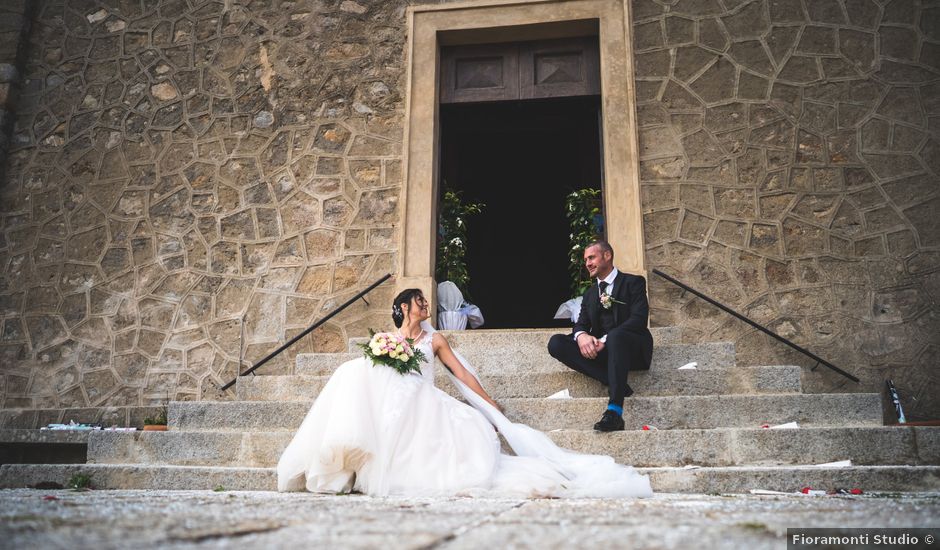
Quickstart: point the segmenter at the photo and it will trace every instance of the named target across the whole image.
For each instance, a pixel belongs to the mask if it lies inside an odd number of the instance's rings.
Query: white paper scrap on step
[[[839,468],[846,468],[852,466],[852,460],[841,460],[843,461],[838,461],[820,464],[811,465],[814,467]]]
[[[678,368],[677,370],[697,370],[697,367],[698,363],[696,362],[690,362]]]
[[[779,491],[760,489],[749,489],[750,494],[759,495],[791,495],[795,493],[783,492]]]
[[[790,422],[782,424],[770,426],[769,430],[770,429],[798,429],[799,427],[798,423],[794,421],[795,422]]]
[[[569,389],[566,388],[547,397],[546,399],[570,399],[572,398],[570,394]]]

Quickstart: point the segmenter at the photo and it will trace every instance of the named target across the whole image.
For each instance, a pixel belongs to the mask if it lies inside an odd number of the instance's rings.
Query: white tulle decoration
[[[554,316],[555,319],[565,319],[569,318],[573,323],[577,321],[578,316],[580,312],[582,302],[582,298],[581,296],[568,300],[560,305]]]
[[[465,330],[469,322],[470,328],[477,328],[483,325],[484,319],[479,307],[465,302],[462,293],[452,281],[444,281],[438,285],[438,325],[443,330]]]

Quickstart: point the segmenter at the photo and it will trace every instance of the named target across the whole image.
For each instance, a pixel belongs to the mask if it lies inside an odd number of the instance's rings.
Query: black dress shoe
[[[594,430],[604,432],[621,431],[625,429],[625,423],[621,416],[612,410],[608,410],[603,413],[602,419],[594,425]]]

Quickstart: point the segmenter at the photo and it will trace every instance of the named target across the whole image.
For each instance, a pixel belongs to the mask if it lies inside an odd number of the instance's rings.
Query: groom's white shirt
[[[603,280],[599,279],[597,281],[598,285],[602,282],[608,283],[608,286],[605,292],[609,295],[613,295],[614,289],[614,282],[616,278],[619,273],[616,267],[613,267],[610,273]],[[574,334],[573,338],[577,341],[578,336],[585,331],[579,331]],[[605,334],[601,338],[597,339],[603,343],[606,343],[606,339],[607,335]]]

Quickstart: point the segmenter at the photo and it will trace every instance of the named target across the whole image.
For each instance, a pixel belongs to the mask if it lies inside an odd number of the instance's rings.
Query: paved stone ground
[[[838,497],[662,494],[647,500],[530,500],[457,498],[431,499],[374,498],[365,496],[325,496],[263,492],[80,491],[0,490],[0,548],[241,548],[331,547],[354,548],[523,548],[614,548],[628,545],[632,548],[784,548],[786,527],[940,527],[940,493]]]

